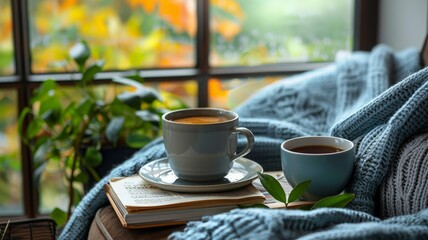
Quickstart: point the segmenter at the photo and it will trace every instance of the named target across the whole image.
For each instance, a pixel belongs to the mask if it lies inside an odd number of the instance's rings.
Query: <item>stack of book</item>
[[[236,208],[262,203],[272,208],[277,208],[284,207],[284,203],[279,203],[266,192],[258,180],[242,188],[225,192],[209,193],[182,193],[163,190],[152,185],[145,181],[138,175],[133,175],[129,177],[113,178],[105,186],[106,194],[122,225],[127,228],[145,228],[174,225],[183,224],[189,221],[198,220],[205,216],[226,212]],[[287,193],[291,191],[291,187],[285,181],[281,181]],[[298,206],[303,203],[296,202],[292,206]],[[280,178],[280,172],[275,175]]]
[[[228,211],[243,205],[250,205],[258,203],[263,203],[265,199],[264,195],[251,184],[245,187],[235,190],[217,193],[181,193],[168,191],[152,186],[138,175],[127,177],[110,179],[109,183],[105,185],[106,194],[112,206],[119,218],[123,226],[129,228],[140,228],[182,224],[192,220],[197,220],[206,215],[212,215]]]

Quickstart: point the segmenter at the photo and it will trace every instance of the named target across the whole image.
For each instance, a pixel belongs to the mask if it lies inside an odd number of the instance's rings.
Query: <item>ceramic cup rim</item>
[[[198,126],[215,125],[224,124],[236,121],[239,117],[239,115],[235,112],[219,108],[199,107],[195,107],[197,108],[189,108],[174,110],[163,114],[162,117],[162,121],[168,124],[172,124],[190,126]],[[213,116],[223,115],[227,115],[232,117],[224,121],[212,123],[189,123],[177,122],[173,120],[175,119],[193,116],[201,116],[200,112],[214,112]],[[178,117],[173,117],[175,115]],[[196,113],[194,114],[191,113]]]
[[[306,156],[320,156],[337,155],[342,154],[349,151],[352,151],[354,147],[354,143],[351,141],[347,139],[339,137],[331,136],[300,136],[302,137],[297,137],[286,140],[281,144],[281,150],[286,152],[290,154]],[[294,142],[301,142],[301,144],[294,145],[294,146],[290,148],[305,146],[315,145],[313,143],[305,144],[303,143],[308,140],[308,139],[312,141],[315,140],[324,139],[335,140],[340,141],[346,144],[345,148],[334,145],[334,147],[337,147],[343,150],[341,151],[329,153],[303,153],[289,150],[290,146],[286,146],[289,145],[293,145]],[[331,146],[334,144],[325,144],[325,146]]]

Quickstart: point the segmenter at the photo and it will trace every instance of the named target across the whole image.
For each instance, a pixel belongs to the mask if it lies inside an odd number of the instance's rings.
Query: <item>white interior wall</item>
[[[426,35],[428,32],[427,20],[428,12],[428,0],[380,0],[379,32],[378,39],[380,43],[384,43],[396,50],[400,50],[411,47],[421,48]]]

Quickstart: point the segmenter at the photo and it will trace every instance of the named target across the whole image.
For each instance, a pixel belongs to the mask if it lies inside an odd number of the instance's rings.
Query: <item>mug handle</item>
[[[252,132],[248,129],[243,127],[237,127],[235,130],[235,132],[242,134],[246,137],[247,141],[246,147],[240,152],[233,155],[232,161],[240,157],[242,157],[248,154],[252,149],[254,145],[254,136]]]

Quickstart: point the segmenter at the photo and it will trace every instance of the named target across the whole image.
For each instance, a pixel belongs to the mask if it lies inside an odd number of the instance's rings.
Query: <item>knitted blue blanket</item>
[[[380,45],[369,53],[355,53],[347,59],[328,67],[303,74],[275,83],[253,95],[250,99],[236,109],[240,116],[240,125],[250,128],[256,136],[256,144],[248,157],[260,163],[267,170],[281,170],[279,145],[286,139],[304,135],[334,135],[353,140],[357,145],[357,151],[354,175],[346,191],[356,193],[354,201],[345,209],[337,209],[329,208],[310,211],[291,210],[237,209],[230,212],[207,217],[200,221],[188,223],[184,231],[173,233],[171,239],[343,239],[415,239],[428,238],[428,209],[409,215],[381,219],[375,216],[375,194],[401,144],[413,134],[428,130],[428,69],[421,69],[418,51],[409,49],[401,52],[394,52],[386,46]],[[60,239],[86,239],[91,222],[97,210],[108,202],[102,186],[113,176],[128,176],[136,173],[145,163],[165,156],[162,139],[153,142],[140,151],[130,159],[114,169],[88,193],[74,211],[73,215],[61,233]]]

